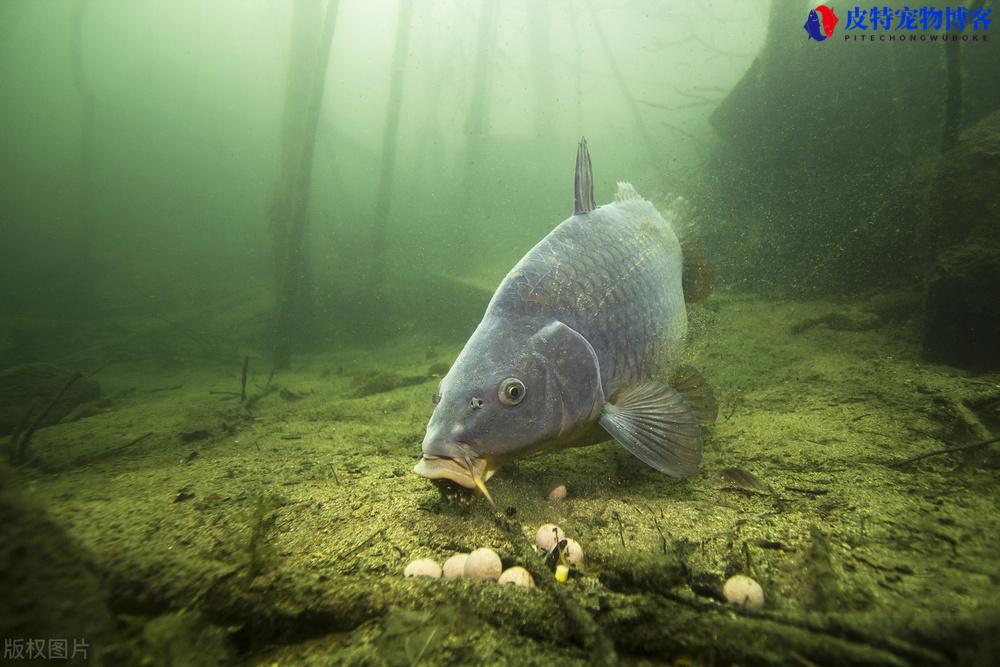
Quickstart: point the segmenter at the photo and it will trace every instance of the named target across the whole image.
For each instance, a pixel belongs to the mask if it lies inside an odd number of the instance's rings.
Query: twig
[[[246,390],[248,371],[249,359],[249,355],[245,356],[242,368],[241,389],[240,395],[241,397],[241,402],[245,402],[247,397]]]
[[[668,541],[657,518],[654,515],[653,520],[654,526],[659,534],[661,539],[661,544],[663,553],[666,554],[667,552]],[[661,514],[662,517],[662,511]]]
[[[826,489],[818,489],[793,486],[786,486],[783,488],[787,491],[799,493],[811,496],[817,496],[826,495],[829,491]]]
[[[702,146],[710,146],[707,142],[696,135],[679,127],[668,123],[664,121],[661,121],[661,125],[692,140],[693,142]]]
[[[522,562],[534,579],[537,586],[554,597],[566,618],[567,623],[583,646],[591,655],[591,662],[598,665],[609,666],[618,664],[618,658],[613,644],[600,626],[585,608],[581,607],[542,565],[538,557],[532,549],[520,526],[513,522],[503,512],[494,512],[493,517],[496,524],[506,535],[515,551],[518,561]]]
[[[262,391],[247,398],[243,405],[247,412],[251,412],[259,400],[278,390],[280,388],[276,385],[275,385],[265,387]]]
[[[140,436],[123,445],[117,446],[92,455],[80,457],[74,460],[74,464],[77,465],[88,463],[101,459],[125,449],[133,446],[153,435],[154,432],[148,432]]]
[[[439,628],[435,626],[428,635],[422,647],[416,657],[411,664],[411,667],[415,667],[419,663],[431,641],[437,632]]]
[[[890,467],[897,468],[904,467],[918,461],[935,456],[956,452],[960,452],[972,450],[985,447],[996,442],[1000,441],[1000,436],[988,439],[987,440],[968,445],[947,448],[926,453],[910,458],[888,464]]]
[[[54,406],[65,394],[76,381],[82,377],[82,373],[76,371],[61,389],[48,404],[34,419],[26,430],[18,435],[14,447],[14,463],[21,463],[25,460],[31,437],[42,421],[48,414]]]
[[[377,537],[384,536],[385,528],[380,528],[376,530],[366,538],[338,557],[340,561],[343,561],[370,545]]]
[[[647,100],[637,99],[637,102],[651,107],[670,111],[674,111],[718,104],[718,100],[710,100],[698,101],[675,105],[669,105],[651,102]]]
[[[965,427],[972,436],[981,440],[986,439],[990,437],[990,432],[983,424],[976,414],[966,406],[964,402],[949,396],[939,396],[938,400],[946,405],[956,417]]]
[[[176,390],[182,388],[184,384],[177,384],[177,385],[161,387],[157,387],[146,390],[150,393],[155,393],[159,392]]]
[[[612,515],[615,519],[618,525],[618,531],[621,543],[623,548],[627,548],[626,543],[624,536],[623,524],[620,516],[617,511],[612,511]]]

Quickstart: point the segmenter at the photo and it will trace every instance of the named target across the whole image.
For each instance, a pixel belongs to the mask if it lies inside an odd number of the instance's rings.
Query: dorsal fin
[[[574,185],[574,214],[588,213],[596,208],[593,193],[593,181],[591,161],[585,137],[582,137],[579,144],[576,162]]]

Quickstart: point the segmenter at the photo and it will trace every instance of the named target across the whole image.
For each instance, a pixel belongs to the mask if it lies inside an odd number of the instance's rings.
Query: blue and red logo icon
[[[815,9],[810,10],[806,22],[803,27],[807,33],[809,39],[821,42],[832,36],[839,20],[832,8],[825,5],[819,5]]]

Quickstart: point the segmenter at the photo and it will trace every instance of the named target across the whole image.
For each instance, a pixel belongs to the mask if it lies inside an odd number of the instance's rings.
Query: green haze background
[[[77,310],[74,262],[82,244],[76,231],[83,197],[92,197],[93,300],[85,310],[91,316],[122,307],[151,310],[250,293],[262,309],[270,306],[272,255],[267,215],[278,174],[291,10],[289,2],[178,2],[90,0],[81,16],[80,3],[14,1],[0,5],[0,173],[2,177],[0,283],[4,301],[15,313],[50,316]],[[570,212],[573,157],[578,136],[587,135],[594,158],[598,201],[610,200],[616,179],[631,179],[647,197],[688,190],[709,142],[708,110],[742,75],[763,37],[766,3],[540,2],[512,1],[490,5],[459,1],[415,2],[405,65],[398,152],[388,224],[390,285],[427,286],[418,296],[433,301],[439,280],[425,276],[461,276],[492,285],[528,248]],[[312,298],[328,318],[348,311],[352,320],[389,305],[356,300],[371,252],[371,226],[378,184],[398,2],[340,1],[317,140],[308,231]],[[490,76],[484,118],[471,119],[482,11],[492,11],[493,47],[484,62]],[[93,156],[81,165],[83,102],[88,90],[93,94]],[[624,99],[594,25],[598,21],[635,103]],[[633,108],[640,111],[651,145],[636,126]],[[408,312],[387,327],[405,327]],[[663,111],[642,102],[678,107]],[[470,152],[477,167],[470,183]]]
[[[298,293],[296,345],[375,341],[416,330],[460,341],[471,330],[498,280],[520,256],[569,213],[576,140],[586,134],[593,155],[598,203],[610,200],[616,180],[628,180],[655,203],[674,192],[695,201],[698,223],[720,286],[783,295],[855,294],[882,287],[916,288],[926,279],[936,230],[955,225],[935,208],[947,90],[946,49],[934,44],[845,43],[846,5],[835,39],[810,43],[801,27],[810,3],[788,0],[663,2],[418,0],[400,33],[401,1],[339,1],[315,143],[302,290]],[[0,5],[0,282],[7,324],[0,332],[21,361],[87,342],[67,339],[86,322],[105,329],[114,318],[159,317],[214,326],[215,334],[266,350],[273,330],[275,251],[270,227],[279,186],[290,52],[316,48],[319,20],[292,31],[293,2],[84,0],[41,2],[10,0]],[[992,42],[962,47],[960,126],[970,126],[1000,106],[1000,59]],[[380,182],[387,145],[395,146],[383,257],[375,251]],[[398,35],[409,36],[399,56],[401,102],[389,101]],[[390,106],[400,112],[397,138],[386,132]]]

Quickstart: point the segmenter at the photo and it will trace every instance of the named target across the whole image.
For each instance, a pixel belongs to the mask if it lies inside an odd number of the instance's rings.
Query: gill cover
[[[545,434],[551,437],[562,437],[571,432],[586,429],[596,420],[605,401],[598,358],[591,344],[578,332],[559,320],[555,320],[545,326],[530,338],[532,351],[541,358],[546,369],[546,400],[558,409],[558,428],[555,433]]]

